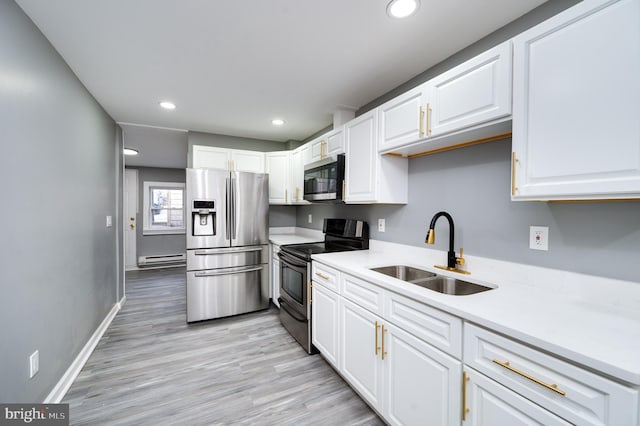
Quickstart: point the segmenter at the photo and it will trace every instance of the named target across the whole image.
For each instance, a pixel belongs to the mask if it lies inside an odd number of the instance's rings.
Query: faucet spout
[[[435,240],[435,224],[438,219],[443,216],[446,218],[449,224],[449,248],[447,256],[447,268],[456,268],[456,255],[454,249],[454,223],[451,215],[444,211],[440,211],[434,215],[430,223],[428,233],[425,242],[428,244],[434,244]]]

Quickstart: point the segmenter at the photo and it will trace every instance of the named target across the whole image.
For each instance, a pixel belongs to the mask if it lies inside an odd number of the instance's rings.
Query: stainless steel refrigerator
[[[187,321],[191,322],[239,314],[267,308],[269,303],[268,282],[268,175],[212,169],[186,169],[187,229],[186,243],[187,253]]]

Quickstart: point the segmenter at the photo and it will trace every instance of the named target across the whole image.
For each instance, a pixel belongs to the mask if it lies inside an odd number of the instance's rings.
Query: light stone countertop
[[[633,385],[640,385],[640,283],[617,280],[466,255],[466,268],[472,275],[462,275],[433,268],[434,264],[446,264],[446,252],[372,240],[369,250],[313,255],[314,260],[375,284],[534,346]],[[368,268],[395,264],[412,266],[473,282],[498,287],[492,290],[468,296],[445,295],[374,272]]]
[[[324,241],[324,232],[305,228],[293,227],[285,227],[275,228],[269,228],[269,241],[274,244],[280,245],[289,244],[307,243],[311,242]]]

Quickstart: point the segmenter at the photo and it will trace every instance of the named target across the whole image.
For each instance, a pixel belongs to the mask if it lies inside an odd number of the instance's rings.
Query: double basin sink
[[[469,295],[489,290],[493,288],[450,277],[439,275],[432,272],[404,265],[392,265],[383,267],[371,268],[371,270],[412,284],[444,294],[453,295]]]

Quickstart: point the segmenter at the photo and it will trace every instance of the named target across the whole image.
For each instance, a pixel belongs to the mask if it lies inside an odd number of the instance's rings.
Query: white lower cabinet
[[[384,375],[383,380],[383,395],[384,407],[382,411],[384,416],[391,424],[406,425],[439,425],[444,426],[460,424],[461,416],[460,388],[461,384],[461,362],[397,327],[385,321],[383,325],[385,332],[380,334],[384,339],[383,349],[386,353],[382,362]]]
[[[340,365],[339,360],[340,336],[340,322],[339,303],[340,295],[319,284],[314,282],[312,286],[312,344],[323,354],[324,358],[336,368],[339,369]]]
[[[279,245],[273,244],[271,246],[271,272],[270,281],[271,297],[274,304],[279,308],[280,306],[278,300],[280,292],[280,264],[279,257],[276,255],[279,251]]]
[[[380,336],[382,324],[381,318],[358,306],[344,299],[341,299],[340,314],[340,320],[342,324],[341,349],[341,373],[354,389],[376,409],[380,412],[382,411],[382,393],[383,367],[381,355],[382,351]]]
[[[573,424],[586,425],[638,426],[638,390],[620,384],[592,372],[510,339],[469,323],[464,324],[464,355],[465,371],[468,366],[503,385],[532,403],[541,407]],[[489,423],[493,424],[512,424],[510,423]]]
[[[551,426],[565,426],[570,424],[557,416],[492,380],[470,368],[465,367],[465,376],[467,380],[463,390],[466,394],[462,397],[466,404],[463,424],[477,426],[495,426],[499,425],[512,426],[538,425]]]
[[[339,292],[331,290],[314,280],[312,304],[313,314],[313,342],[328,362],[332,364],[352,387],[391,425],[444,425],[461,424],[461,385],[462,363],[458,360],[388,320],[382,310],[387,298],[391,297],[389,292],[363,280],[335,271],[317,262],[313,262],[313,275],[326,276],[329,283],[334,275],[338,277],[340,285],[331,287]],[[461,334],[454,328],[450,338],[461,340]]]

